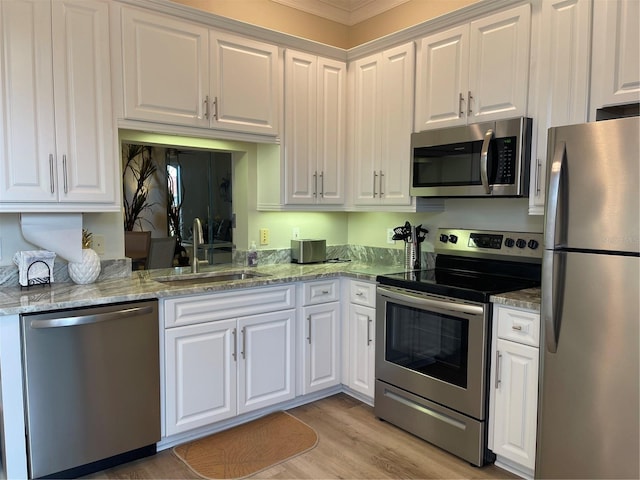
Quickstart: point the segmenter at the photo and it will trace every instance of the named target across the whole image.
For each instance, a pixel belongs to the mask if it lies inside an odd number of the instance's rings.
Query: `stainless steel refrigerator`
[[[541,349],[542,380],[540,385],[536,466],[535,476],[541,478],[639,478],[640,431],[639,372],[640,235],[639,230],[640,204],[639,190],[640,176],[640,117],[633,117],[549,129],[549,180],[545,224],[541,315],[544,343]]]

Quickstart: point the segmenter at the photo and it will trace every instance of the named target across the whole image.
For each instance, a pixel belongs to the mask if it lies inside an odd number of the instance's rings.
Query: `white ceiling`
[[[272,0],[272,1],[319,16],[350,26],[356,24],[386,11],[410,0]]]

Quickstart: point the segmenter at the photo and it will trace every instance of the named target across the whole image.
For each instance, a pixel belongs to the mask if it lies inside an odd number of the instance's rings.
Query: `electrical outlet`
[[[300,231],[299,227],[293,227],[292,232],[292,237],[295,241],[296,240],[300,238]]]
[[[104,235],[93,235],[92,238],[92,249],[99,255],[103,255],[105,252],[105,240]]]
[[[269,229],[267,228],[261,228],[260,231],[260,245],[268,245],[269,243]]]
[[[395,240],[393,240],[394,232],[393,228],[387,228],[387,243],[390,244],[395,244]]]

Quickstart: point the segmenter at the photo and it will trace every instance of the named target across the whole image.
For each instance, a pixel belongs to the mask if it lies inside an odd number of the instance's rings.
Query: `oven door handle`
[[[435,308],[452,312],[476,315],[482,315],[484,312],[484,306],[458,303],[454,300],[448,301],[427,297],[423,294],[404,291],[401,292],[395,289],[379,287],[378,292],[381,296],[401,302],[409,302],[414,306],[426,308]]]

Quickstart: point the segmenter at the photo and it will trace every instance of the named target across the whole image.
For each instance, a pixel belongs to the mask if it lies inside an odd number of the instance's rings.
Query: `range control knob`
[[[510,238],[506,238],[504,244],[505,246],[510,248],[514,246],[515,244],[515,243],[514,239]]]
[[[533,239],[531,239],[530,241],[529,239],[528,246],[529,248],[534,250],[538,248],[539,244],[539,242]]]
[[[449,234],[449,241],[454,244],[456,244],[458,240],[458,237],[455,235],[451,234],[450,236]]]
[[[448,242],[449,237],[445,234],[441,234],[439,238],[441,242],[446,243]]]
[[[527,243],[524,239],[517,239],[516,242],[516,247],[521,248],[521,249],[526,247]]]

